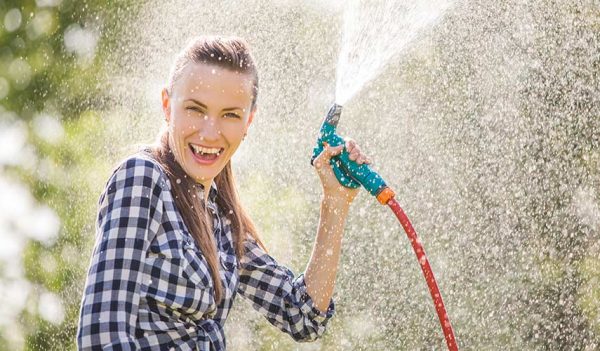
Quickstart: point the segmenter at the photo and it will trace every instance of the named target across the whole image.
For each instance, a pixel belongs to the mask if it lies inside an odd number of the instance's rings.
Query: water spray
[[[331,158],[331,165],[334,173],[340,184],[349,188],[357,188],[361,185],[383,205],[388,205],[394,213],[407,234],[419,262],[433,300],[436,311],[440,321],[449,351],[458,351],[454,333],[432,270],[422,245],[407,216],[396,200],[394,191],[386,184],[382,177],[367,164],[360,165],[349,159],[349,153],[344,149],[341,154]],[[324,146],[328,144],[333,147],[345,144],[345,140],[336,133],[336,128],[341,116],[342,106],[334,104],[330,109],[321,126],[318,140],[311,159],[311,166],[315,159],[323,150]]]

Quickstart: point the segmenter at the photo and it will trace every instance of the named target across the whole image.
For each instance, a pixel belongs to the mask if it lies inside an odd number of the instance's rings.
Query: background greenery
[[[600,207],[600,79],[600,9],[589,1],[538,1],[461,1],[432,31],[424,36],[347,106],[341,130],[359,141],[397,191],[427,250],[462,350],[530,349],[591,350],[600,348]],[[94,239],[95,204],[113,165],[141,143],[151,141],[160,126],[157,88],[165,76],[172,56],[190,35],[208,31],[243,35],[253,44],[261,73],[260,114],[235,160],[240,192],[273,255],[300,273],[308,260],[318,217],[319,184],[307,161],[322,114],[331,102],[340,29],[340,4],[307,1],[298,4],[286,1],[202,2],[192,5],[176,1],[159,2],[46,0],[0,1],[0,233],[4,247],[0,252],[0,350],[73,350],[82,289]],[[300,345],[271,327],[239,299],[226,327],[230,349],[266,350],[444,349],[444,343],[426,287],[406,238],[390,214],[361,192],[348,221],[336,293],[337,314],[324,338],[313,344]]]

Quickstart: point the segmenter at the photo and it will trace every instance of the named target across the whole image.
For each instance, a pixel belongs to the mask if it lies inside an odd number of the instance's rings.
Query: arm
[[[100,207],[97,225],[97,236],[86,281],[80,312],[77,340],[79,350],[136,350],[140,347],[136,339],[135,333],[140,295],[140,288],[144,272],[144,262],[149,244],[156,233],[162,214],[161,188],[159,182],[161,173],[153,163],[145,159],[133,158],[128,160],[113,173],[100,199]]]
[[[314,340],[323,334],[327,323],[334,313],[334,302],[332,297],[339,258],[344,226],[350,204],[357,193],[359,189],[349,189],[340,185],[332,171],[329,162],[331,157],[341,152],[343,146],[332,148],[326,147],[322,154],[317,157],[314,163],[323,184],[325,195],[321,203],[321,215],[316,239],[310,261],[305,273],[295,279],[291,271],[279,265],[252,240],[246,240],[246,254],[241,263],[239,292],[250,300],[255,308],[266,315],[270,322],[291,335],[295,340],[302,341]],[[349,140],[346,144],[351,159],[359,163],[371,163],[360,152],[353,140]]]
[[[305,272],[305,277],[308,294],[312,297],[316,307],[321,311],[325,311],[333,294],[336,276],[339,260],[344,227],[349,208],[349,203],[344,200],[340,200],[329,198],[325,198],[321,201],[320,214],[320,218],[316,240],[315,240],[310,261]]]
[[[320,219],[316,239],[314,244],[311,258],[305,272],[305,276],[308,294],[312,297],[317,308],[322,311],[326,309],[329,301],[333,294],[341,247],[344,228],[350,205],[360,189],[351,189],[341,186],[334,175],[330,165],[331,157],[340,154],[345,146],[350,155],[350,159],[360,164],[371,162],[360,151],[354,140],[347,139],[346,143],[337,147],[326,146],[323,152],[315,159],[314,164],[323,186],[324,195],[321,202],[320,213]]]

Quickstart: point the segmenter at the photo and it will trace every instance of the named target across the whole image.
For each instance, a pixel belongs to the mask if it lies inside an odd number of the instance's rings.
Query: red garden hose
[[[458,349],[451,324],[443,302],[442,297],[437,285],[434,275],[424,251],[423,247],[414,229],[405,213],[393,196],[387,203],[398,219],[405,231],[410,241],[419,262],[428,286],[441,324],[449,351],[458,351]]]

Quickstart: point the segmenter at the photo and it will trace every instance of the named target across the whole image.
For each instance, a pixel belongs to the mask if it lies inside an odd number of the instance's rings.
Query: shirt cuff
[[[324,326],[326,325],[330,318],[334,315],[335,311],[335,304],[333,298],[330,301],[327,311],[323,312],[316,308],[314,302],[310,296],[307,292],[306,284],[304,278],[304,274],[300,274],[296,280],[297,293],[299,294],[300,309],[311,319],[315,321]]]

